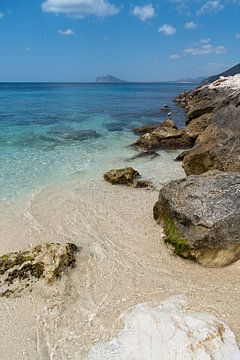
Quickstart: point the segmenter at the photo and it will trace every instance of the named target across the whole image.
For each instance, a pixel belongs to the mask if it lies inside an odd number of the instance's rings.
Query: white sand
[[[0,360],[83,360],[88,358],[89,351],[97,344],[114,338],[123,325],[119,318],[124,312],[138,304],[151,302],[152,306],[156,306],[173,296],[184,295],[187,302],[185,311],[206,313],[211,314],[226,322],[240,341],[240,308],[239,304],[240,284],[239,279],[240,261],[224,269],[209,269],[174,256],[163,242],[161,228],[155,222],[152,215],[152,209],[159,193],[114,186],[99,181],[84,183],[71,183],[67,185],[46,189],[33,196],[30,201],[0,210],[0,234],[1,254],[47,241],[71,241],[82,247],[82,251],[78,254],[77,267],[55,286],[39,286],[30,294],[22,298],[10,299],[0,299],[0,321],[1,325],[0,348]]]

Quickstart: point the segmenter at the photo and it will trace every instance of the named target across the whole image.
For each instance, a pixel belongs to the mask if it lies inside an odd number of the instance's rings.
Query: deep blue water
[[[197,84],[158,83],[130,84],[54,83],[0,83],[0,199],[7,200],[25,191],[35,189],[52,181],[60,181],[72,176],[96,176],[108,166],[116,164],[131,152],[127,147],[135,138],[131,129],[142,124],[157,122],[165,119],[166,115],[159,111],[165,102],[173,109],[173,118],[181,128],[184,124],[184,115],[182,110],[177,108],[172,101],[174,97],[185,89],[193,88]],[[90,133],[91,137],[84,139],[80,130],[95,130]]]

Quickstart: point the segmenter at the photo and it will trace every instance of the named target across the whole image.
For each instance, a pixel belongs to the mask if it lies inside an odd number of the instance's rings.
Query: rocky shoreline
[[[240,75],[232,77],[221,79],[209,85],[204,85],[192,91],[183,93],[176,98],[176,102],[186,109],[186,128],[183,130],[188,137],[194,139],[194,146],[180,155],[177,160],[182,160],[187,178],[179,181],[174,181],[163,187],[160,192],[159,199],[154,208],[154,216],[157,221],[163,223],[166,235],[165,240],[172,245],[175,253],[185,258],[195,260],[206,266],[224,266],[240,259],[240,147]]]

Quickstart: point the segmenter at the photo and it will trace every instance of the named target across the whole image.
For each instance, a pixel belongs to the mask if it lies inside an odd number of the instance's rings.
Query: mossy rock
[[[30,250],[25,250],[4,255],[0,257],[0,296],[8,297],[17,295],[27,288],[30,292],[32,290],[31,285],[40,280],[43,280],[48,283],[52,283],[57,279],[61,278],[62,274],[64,274],[68,268],[73,268],[76,262],[75,253],[78,249],[76,245],[69,243],[65,244],[55,243],[44,243],[46,244],[39,245]]]

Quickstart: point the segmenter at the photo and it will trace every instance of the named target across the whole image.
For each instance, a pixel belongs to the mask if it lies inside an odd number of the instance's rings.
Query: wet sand
[[[0,348],[1,360],[85,360],[93,346],[99,342],[112,338],[123,325],[119,319],[120,315],[128,309],[137,304],[149,302],[154,305],[177,295],[185,296],[189,310],[210,313],[227,322],[240,342],[240,308],[239,304],[240,284],[239,279],[240,261],[224,269],[209,269],[174,256],[163,242],[161,227],[155,223],[152,214],[152,209],[159,193],[108,185],[99,179],[98,181],[74,182],[45,189],[34,195],[29,199],[0,210],[0,254],[17,250],[48,241],[58,242],[69,241],[76,243],[81,249],[77,256],[77,267],[73,270],[56,285],[48,286],[39,284],[32,293],[15,299],[0,299],[0,319],[1,327]]]

